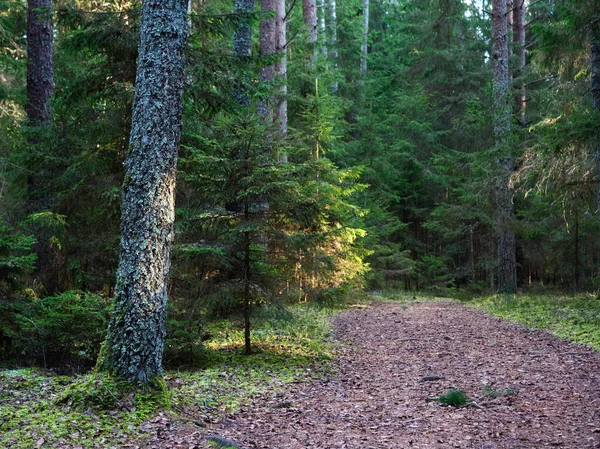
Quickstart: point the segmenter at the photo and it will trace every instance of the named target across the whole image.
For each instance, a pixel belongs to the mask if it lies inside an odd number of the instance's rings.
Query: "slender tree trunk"
[[[515,92],[514,94],[516,111],[518,118],[518,122],[521,127],[525,127],[527,122],[526,119],[526,95],[524,79],[526,63],[526,15],[527,7],[526,0],[514,0],[515,3],[513,17],[513,38],[515,46],[515,50],[517,57],[517,63],[514,71],[515,85]]]
[[[363,0],[363,26],[361,40],[361,48],[360,69],[361,74],[365,74],[367,70],[368,43],[369,23],[369,0]]]
[[[287,23],[286,16],[286,0],[276,0],[276,50],[281,56],[276,65],[275,69],[280,86],[277,104],[277,124],[280,138],[284,139],[287,135],[288,120],[287,115],[287,46],[286,27]],[[287,155],[284,153],[279,153],[279,160],[282,162],[287,162]]]
[[[326,3],[328,3],[329,9],[329,18],[328,22],[329,30],[329,42],[328,56],[332,63],[333,69],[337,72],[338,64],[337,34],[337,9],[336,0],[326,0]],[[332,92],[335,93],[337,92],[339,87],[337,81],[332,84]]]
[[[314,72],[316,67],[317,45],[318,36],[317,27],[316,0],[302,0],[303,14],[304,25],[307,34],[306,39],[307,48],[308,68],[309,72]]]
[[[276,17],[274,17],[262,20],[260,26],[260,52],[262,57],[271,57],[277,52],[276,37]],[[258,112],[261,119],[265,125],[270,127],[273,121],[273,99],[271,98],[268,100],[261,100],[258,104]],[[275,65],[271,64],[260,68],[259,75],[259,81],[262,83],[273,83],[275,78]],[[261,12],[267,13],[276,11],[276,0],[261,0]]]
[[[579,243],[579,221],[576,216],[574,230],[575,235],[574,256],[574,277],[575,291],[579,291],[580,262],[580,257],[579,252],[580,254]]]
[[[325,6],[325,0],[318,0],[318,34],[320,45],[320,51],[324,58],[327,59],[328,55],[327,39],[326,26],[326,16],[327,14]]]
[[[121,256],[117,274],[116,293],[107,340],[105,367],[126,379],[146,381],[161,374],[171,250],[174,236],[174,202],[177,156],[181,132],[184,71],[184,51],[186,39],[186,18],[187,0],[144,0],[142,7],[139,50],[130,139],[131,152],[126,162],[121,232]]]
[[[53,94],[54,88],[53,53],[52,0],[28,0],[27,45],[27,100],[26,111],[30,127],[49,126],[51,122],[51,110],[49,101]]]
[[[492,22],[493,26],[493,110],[493,129],[496,148],[499,155],[498,166],[500,173],[499,185],[496,190],[495,225],[498,236],[498,291],[505,293],[515,293],[517,288],[516,269],[516,241],[514,231],[512,227],[514,220],[514,207],[513,202],[514,190],[510,182],[510,177],[514,169],[514,162],[511,147],[511,108],[509,102],[509,87],[510,83],[508,55],[509,51],[506,0],[493,0]]]
[[[600,114],[600,38],[593,36],[590,44],[591,54],[591,65],[592,72],[591,81],[592,103],[594,109]],[[598,209],[597,213],[600,220],[600,127],[597,132],[594,147],[594,153],[596,165],[597,187],[597,205]]]
[[[233,55],[242,60],[245,59],[248,61],[252,53],[252,27],[249,20],[243,20],[238,26],[234,33],[233,44]],[[234,13],[243,14],[248,14],[254,12],[254,0],[235,0]],[[247,88],[238,88],[234,94],[237,101],[244,106],[250,106],[250,98],[246,89]],[[244,84],[248,82],[247,76],[243,76],[242,84]]]
[[[244,234],[244,334],[245,354],[249,355],[252,351],[251,344],[251,305],[250,285],[251,265],[251,249],[250,242],[251,244],[250,231],[245,231]],[[245,221],[249,222],[249,205],[246,200],[244,211]]]

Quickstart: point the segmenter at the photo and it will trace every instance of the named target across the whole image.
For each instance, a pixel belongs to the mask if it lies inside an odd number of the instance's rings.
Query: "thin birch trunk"
[[[328,55],[330,60],[332,64],[334,70],[337,71],[338,65],[337,33],[337,9],[336,0],[326,0],[326,5],[328,2],[329,10],[329,19],[328,23],[329,29],[329,37],[328,44],[329,42]],[[338,91],[339,86],[337,81],[335,81],[332,86],[332,92],[335,93]]]
[[[326,26],[326,15],[325,0],[318,0],[318,32],[319,44],[320,52],[327,61],[328,55],[327,39]]]
[[[369,24],[369,0],[363,0],[363,26],[361,40],[361,49],[360,68],[360,72],[364,75],[367,71],[368,42]]]

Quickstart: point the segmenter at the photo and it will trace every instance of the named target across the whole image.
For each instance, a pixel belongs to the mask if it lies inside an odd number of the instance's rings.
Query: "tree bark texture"
[[[174,236],[174,202],[177,156],[181,132],[184,71],[184,52],[187,32],[186,25],[187,0],[144,0],[140,28],[140,41],[130,139],[130,154],[126,162],[121,232],[121,255],[117,275],[116,296],[107,341],[106,367],[129,380],[147,381],[161,374],[171,250]]]
[[[52,0],[28,0],[27,47],[27,100],[26,111],[30,126],[45,126],[51,123],[51,110],[49,101],[53,94],[54,89],[53,54]]]
[[[286,28],[287,24],[286,15],[286,0],[276,0],[276,50],[281,56],[276,64],[275,69],[280,86],[277,104],[277,124],[280,138],[286,138],[288,127],[287,104],[287,37]],[[287,155],[281,153],[279,156],[280,161],[287,162]]]
[[[327,59],[328,53],[327,42],[326,23],[326,19],[325,0],[318,0],[318,34],[320,51],[324,58]]]
[[[600,38],[593,36],[590,43],[591,59],[591,81],[592,103],[594,109],[600,114]],[[596,166],[597,186],[597,213],[600,220],[600,126],[597,132],[594,147],[594,153]]]
[[[309,69],[312,73],[316,68],[317,42],[318,38],[317,25],[316,0],[302,0],[303,16],[304,24],[307,35],[306,37],[307,51],[307,56],[309,60]]]
[[[496,149],[498,154],[499,182],[496,190],[495,225],[498,236],[498,292],[511,293],[516,292],[517,285],[516,272],[516,240],[514,231],[512,227],[514,220],[514,190],[510,182],[510,177],[514,168],[514,162],[512,152],[510,148],[511,120],[512,109],[509,102],[510,77],[509,72],[509,51],[507,15],[507,0],[493,0],[492,24],[493,28],[493,127]]]
[[[241,59],[245,58],[249,60],[252,53],[252,27],[250,21],[242,21],[238,26],[234,33],[233,44],[233,52],[235,56]],[[254,10],[254,0],[235,0],[234,13],[241,14],[251,14]],[[245,88],[237,90],[234,95],[239,103],[244,106],[250,106],[250,98]],[[246,80],[243,81],[245,84]]]
[[[328,54],[330,60],[331,60],[334,70],[337,70],[338,66],[337,34],[337,9],[336,0],[326,0],[326,5],[328,2],[329,10],[329,18],[328,22],[329,34],[328,45],[329,43]],[[336,80],[332,86],[332,92],[335,93],[338,91],[338,84]]]
[[[369,0],[363,0],[363,26],[361,40],[361,46],[360,69],[361,74],[365,74],[367,70],[368,43],[369,23]]]
[[[527,9],[526,0],[514,0],[515,4],[513,14],[513,39],[515,46],[515,51],[517,58],[514,74],[515,84],[515,91],[514,96],[515,100],[515,104],[518,122],[522,127],[526,127],[526,95],[524,79],[525,74],[526,60],[526,13]]]
[[[260,29],[260,50],[261,56],[271,57],[277,52],[276,37],[276,16],[261,20]],[[257,109],[263,123],[269,127],[273,121],[273,102],[271,98],[270,100],[263,100],[259,101]],[[259,73],[259,81],[262,83],[273,83],[275,76],[275,64],[261,67]],[[270,12],[275,13],[277,0],[261,0],[261,12],[266,13]]]

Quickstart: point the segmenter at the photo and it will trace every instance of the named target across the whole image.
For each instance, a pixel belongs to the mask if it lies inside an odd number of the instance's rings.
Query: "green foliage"
[[[67,445],[89,447],[118,447],[131,443],[139,443],[146,429],[142,424],[166,408],[171,408],[175,419],[215,420],[251,402],[256,395],[278,392],[291,382],[309,378],[331,369],[332,346],[327,341],[332,333],[330,318],[333,313],[304,305],[287,309],[260,308],[256,313],[253,337],[257,351],[251,356],[242,356],[243,338],[242,326],[224,320],[206,325],[210,336],[203,354],[203,369],[187,371],[179,369],[165,372],[165,380],[146,386],[134,385],[101,373],[93,373],[82,376],[61,376],[32,369],[0,371],[0,446],[18,449],[30,449],[41,437],[49,447]]]
[[[0,384],[4,387],[0,391],[0,414],[4,417],[0,424],[0,446],[18,449],[32,448],[42,438],[47,446],[69,445],[87,447],[102,447],[125,444],[129,441],[135,441],[144,434],[140,425],[154,415],[164,402],[162,393],[145,393],[124,385],[115,380],[99,374],[92,374],[81,377],[59,376],[31,369],[0,371]]]
[[[0,283],[14,285],[19,283],[19,279],[23,280],[23,276],[33,271],[37,256],[32,252],[32,248],[35,243],[35,239],[20,232],[8,226],[9,225],[0,218]]]
[[[451,406],[456,407],[460,407],[466,405],[468,402],[468,397],[466,393],[462,390],[456,389],[449,389],[446,393],[439,396],[436,400],[443,405]]]
[[[61,294],[38,299],[25,297],[12,305],[11,310],[14,327],[4,330],[5,334],[11,340],[13,356],[17,355],[31,362],[35,361],[46,366],[54,366],[65,372],[78,371],[93,366],[105,335],[109,311],[109,300],[95,294],[77,291],[68,291]]]
[[[476,298],[471,304],[485,311],[512,321],[518,322],[528,327],[547,330],[559,337],[568,339],[577,343],[588,345],[595,349],[600,351],[600,302],[593,296],[582,294],[574,297],[562,296],[548,294],[546,295],[511,295]]]

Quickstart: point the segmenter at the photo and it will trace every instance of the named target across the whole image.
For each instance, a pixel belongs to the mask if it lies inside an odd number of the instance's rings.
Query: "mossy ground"
[[[516,295],[499,295],[477,298],[468,303],[487,312],[511,321],[520,323],[531,328],[547,330],[558,337],[591,347],[596,350],[600,351],[600,301],[595,296],[588,294],[582,294],[574,296],[558,295],[537,295],[520,294]]]
[[[15,449],[43,447],[121,448],[128,442],[143,438],[140,429],[142,424],[170,405],[169,413],[200,421],[210,419],[234,410],[263,392],[282,389],[287,383],[322,373],[329,369],[333,348],[329,341],[331,330],[330,317],[335,312],[304,306],[283,310],[262,310],[255,316],[253,338],[255,353],[249,356],[242,355],[243,333],[239,327],[227,321],[212,323],[208,329],[211,339],[206,342],[202,365],[194,370],[171,370],[164,373],[168,388],[166,392],[131,388],[103,374],[89,374],[81,376],[61,376],[35,369],[5,370],[0,372],[0,447]]]

